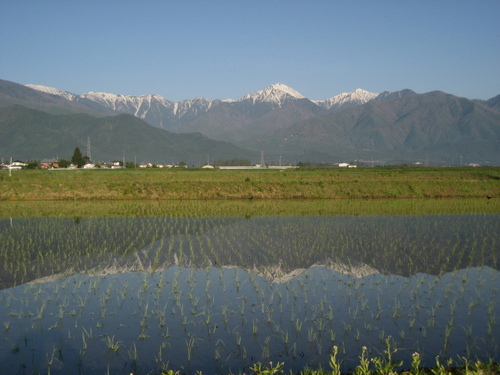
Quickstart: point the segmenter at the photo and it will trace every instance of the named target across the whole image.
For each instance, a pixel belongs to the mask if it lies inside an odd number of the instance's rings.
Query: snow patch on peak
[[[212,106],[213,102],[203,97],[196,97],[193,99],[185,100],[175,103],[173,110],[173,114],[179,118],[187,114],[188,112],[196,114],[199,112],[207,112]]]
[[[272,85],[265,89],[268,90],[273,90],[280,91],[291,96],[300,99],[306,98],[294,89],[286,85],[281,83],[277,83]]]
[[[271,103],[277,107],[281,107],[285,103],[291,100],[300,99],[306,98],[298,92],[292,88],[286,85],[279,83],[273,85],[269,86],[263,90],[248,94],[238,100],[240,102],[249,101],[253,104],[258,103]]]
[[[40,85],[30,84],[25,85],[25,86],[38,91],[48,93],[48,94],[61,96],[69,100],[73,100],[77,95],[71,93],[66,91],[61,90],[56,88]]]
[[[329,110],[338,110],[338,109],[351,107],[356,105],[360,105],[365,103],[376,98],[380,94],[376,93],[372,93],[359,88],[351,92],[346,93],[342,93],[338,95],[331,98],[320,101],[312,101],[316,104]]]

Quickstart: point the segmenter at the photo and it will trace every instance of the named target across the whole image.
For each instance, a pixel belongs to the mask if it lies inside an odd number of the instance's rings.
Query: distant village
[[[177,165],[169,164],[160,164],[144,163],[140,164],[130,163],[124,163],[121,161],[105,162],[101,163],[87,162],[80,166],[75,163],[65,163],[64,159],[61,160],[57,159],[43,159],[40,161],[32,161],[26,162],[18,160],[13,161],[10,163],[0,163],[0,169],[9,169],[13,170],[28,169],[46,169],[44,170],[53,169],[112,169],[135,168],[133,167],[142,168],[162,168],[185,167],[185,165],[181,163]]]
[[[149,162],[145,163],[140,163],[117,161],[99,163],[88,161],[80,165],[68,161],[64,159],[51,158],[53,159],[43,159],[40,161],[29,161],[11,160],[10,162],[0,161],[0,170],[10,170],[12,171],[24,169],[61,170],[92,169],[104,169],[145,168],[188,168],[187,164],[183,162],[176,164],[154,164]],[[265,164],[243,165],[214,165],[207,163],[199,168],[208,169],[235,170],[242,169],[293,169],[303,167],[314,167],[316,164],[308,163],[298,163],[298,165],[269,165]],[[347,163],[337,163],[323,166],[346,168],[355,168],[358,166]]]
[[[44,159],[40,161],[23,161],[10,159],[10,163],[5,163],[3,159],[0,159],[0,170],[7,170],[11,171],[25,169],[62,170],[91,169],[104,169],[145,168],[188,168],[187,164],[181,161],[177,164],[155,164],[148,162],[139,163],[135,162],[125,162],[125,155],[122,161],[117,160],[110,162],[92,162],[90,146],[90,139],[87,146],[87,155],[83,155],[80,149],[76,147],[70,160],[59,158]],[[251,160],[240,158],[235,158],[228,160],[221,160],[212,164],[208,161],[202,166],[198,166],[199,168],[208,169],[275,169],[281,170],[315,166],[310,163],[299,163],[296,165],[281,165],[281,155],[279,165],[270,165],[265,162],[263,150],[261,152],[261,160],[259,164],[252,164]],[[347,163],[339,163],[333,165],[329,163],[325,166],[331,166],[351,168],[357,166]]]

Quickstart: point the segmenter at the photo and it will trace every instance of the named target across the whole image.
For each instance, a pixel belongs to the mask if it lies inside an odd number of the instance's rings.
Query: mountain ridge
[[[45,93],[22,85],[0,80],[0,107],[18,103],[36,109],[58,114],[82,112],[99,117],[129,113],[156,127],[174,133],[201,133],[214,140],[228,142],[256,153],[265,152],[270,162],[279,160],[288,163],[302,161],[347,161],[375,159],[377,163],[410,163],[418,161],[425,164],[444,165],[468,163],[487,164],[500,164],[500,150],[499,132],[500,122],[499,95],[486,101],[463,98],[438,91],[420,94],[408,89],[393,92],[387,91],[378,94],[359,89],[320,101],[311,100],[284,84],[276,84],[244,96],[237,100],[210,100],[200,97],[173,103],[158,95],[130,96],[91,92],[77,96],[52,88],[45,88]]]
[[[131,114],[122,114],[97,118],[86,114],[55,115],[17,105],[0,108],[0,131],[3,136],[0,139],[0,156],[6,158],[13,156],[22,160],[39,160],[58,156],[69,159],[75,147],[85,150],[88,138],[92,138],[92,155],[94,160],[101,161],[121,160],[125,154],[128,161],[136,159],[140,162],[175,164],[181,161],[197,165],[203,164],[209,156],[215,160],[243,157],[257,159],[257,153],[225,142],[212,140],[200,133],[188,134],[175,134],[152,126]]]
[[[329,110],[333,110],[351,107],[365,103],[376,98],[380,94],[376,93],[372,93],[362,89],[357,89],[353,91],[346,93],[342,93],[333,97],[320,101],[313,101],[314,103],[323,107]]]
[[[463,160],[476,163],[488,161],[495,164],[500,163],[500,112],[490,108],[486,104],[440,92],[436,91],[425,94],[408,94],[392,100],[373,100],[362,105],[331,113],[321,117],[295,123],[286,128],[265,134],[261,137],[265,142],[257,142],[251,139],[237,144],[243,147],[268,149],[279,147],[283,149],[294,149],[298,150],[328,154],[347,160],[368,160],[372,158],[390,160],[397,163],[414,162],[418,160],[422,163],[430,161],[434,164],[460,165]]]
[[[139,109],[134,111],[129,108],[132,106],[124,104],[128,102],[132,104],[137,108],[144,106],[144,102],[148,102],[157,101],[164,106],[171,109],[174,115],[179,117],[188,112],[193,105],[202,103],[201,107],[207,111],[214,105],[222,103],[250,103],[254,105],[258,103],[268,103],[273,105],[273,109],[282,107],[285,104],[295,100],[306,99],[310,100],[294,89],[282,83],[278,83],[269,86],[262,90],[246,94],[237,100],[231,99],[219,100],[221,99],[210,100],[203,97],[197,97],[176,102],[167,99],[157,94],[133,95],[113,94],[109,93],[92,91],[82,94],[75,94],[55,88],[41,85],[29,84],[24,86],[40,91],[55,95],[59,95],[73,101],[80,101],[85,99],[93,101],[117,111],[128,111],[125,113],[140,113]],[[376,93],[371,93],[362,89],[357,89],[351,92],[340,94],[324,100],[312,100],[310,101],[327,109],[334,107],[334,109],[360,104],[372,99],[379,95]]]
[[[320,101],[314,101],[307,98],[294,89],[282,83],[276,83],[265,88],[245,95],[238,99],[212,100],[201,97],[174,102],[154,94],[149,95],[131,96],[98,92],[90,92],[79,95],[74,94],[50,87],[30,84],[25,86],[44,92],[61,95],[69,100],[83,104],[95,110],[102,108],[119,113],[130,113],[154,126],[176,133],[185,133],[200,132],[213,139],[232,142],[254,135],[263,129],[267,131],[283,127],[283,119],[277,119],[278,115],[272,112],[277,111],[290,121],[300,121],[323,114],[322,109],[334,111],[362,104],[375,98],[378,94],[369,92],[361,89],[357,89],[350,93],[345,93]]]

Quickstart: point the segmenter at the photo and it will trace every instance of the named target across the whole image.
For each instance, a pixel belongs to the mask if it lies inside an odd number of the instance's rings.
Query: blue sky
[[[334,1],[255,0],[251,1],[85,0],[5,0],[0,2],[0,78],[24,84],[30,83],[51,86],[78,94],[90,91],[100,91],[128,95],[157,94],[175,101],[201,96],[211,99],[237,99],[250,92],[257,91],[275,83],[285,83],[311,99],[324,99],[359,88],[374,92],[392,91],[408,88],[420,93],[436,90],[470,98],[487,99],[500,94],[500,1],[496,0]]]

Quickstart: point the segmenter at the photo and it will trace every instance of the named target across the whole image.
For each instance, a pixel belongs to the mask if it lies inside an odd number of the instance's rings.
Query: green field
[[[369,375],[395,373],[421,375],[498,374],[500,326],[495,319],[500,315],[499,293],[500,167],[468,168],[393,167],[389,168],[262,170],[144,169],[104,170],[29,170],[0,172],[0,297],[1,351],[6,359],[2,373],[75,373],[222,374],[241,373],[254,374]]]
[[[32,170],[14,171],[10,177],[8,171],[0,171],[0,200],[169,200],[192,199],[318,199],[373,198],[443,198],[500,197],[500,167],[459,168],[403,167],[389,167],[385,168],[329,169],[255,170],[153,169],[97,170]]]

